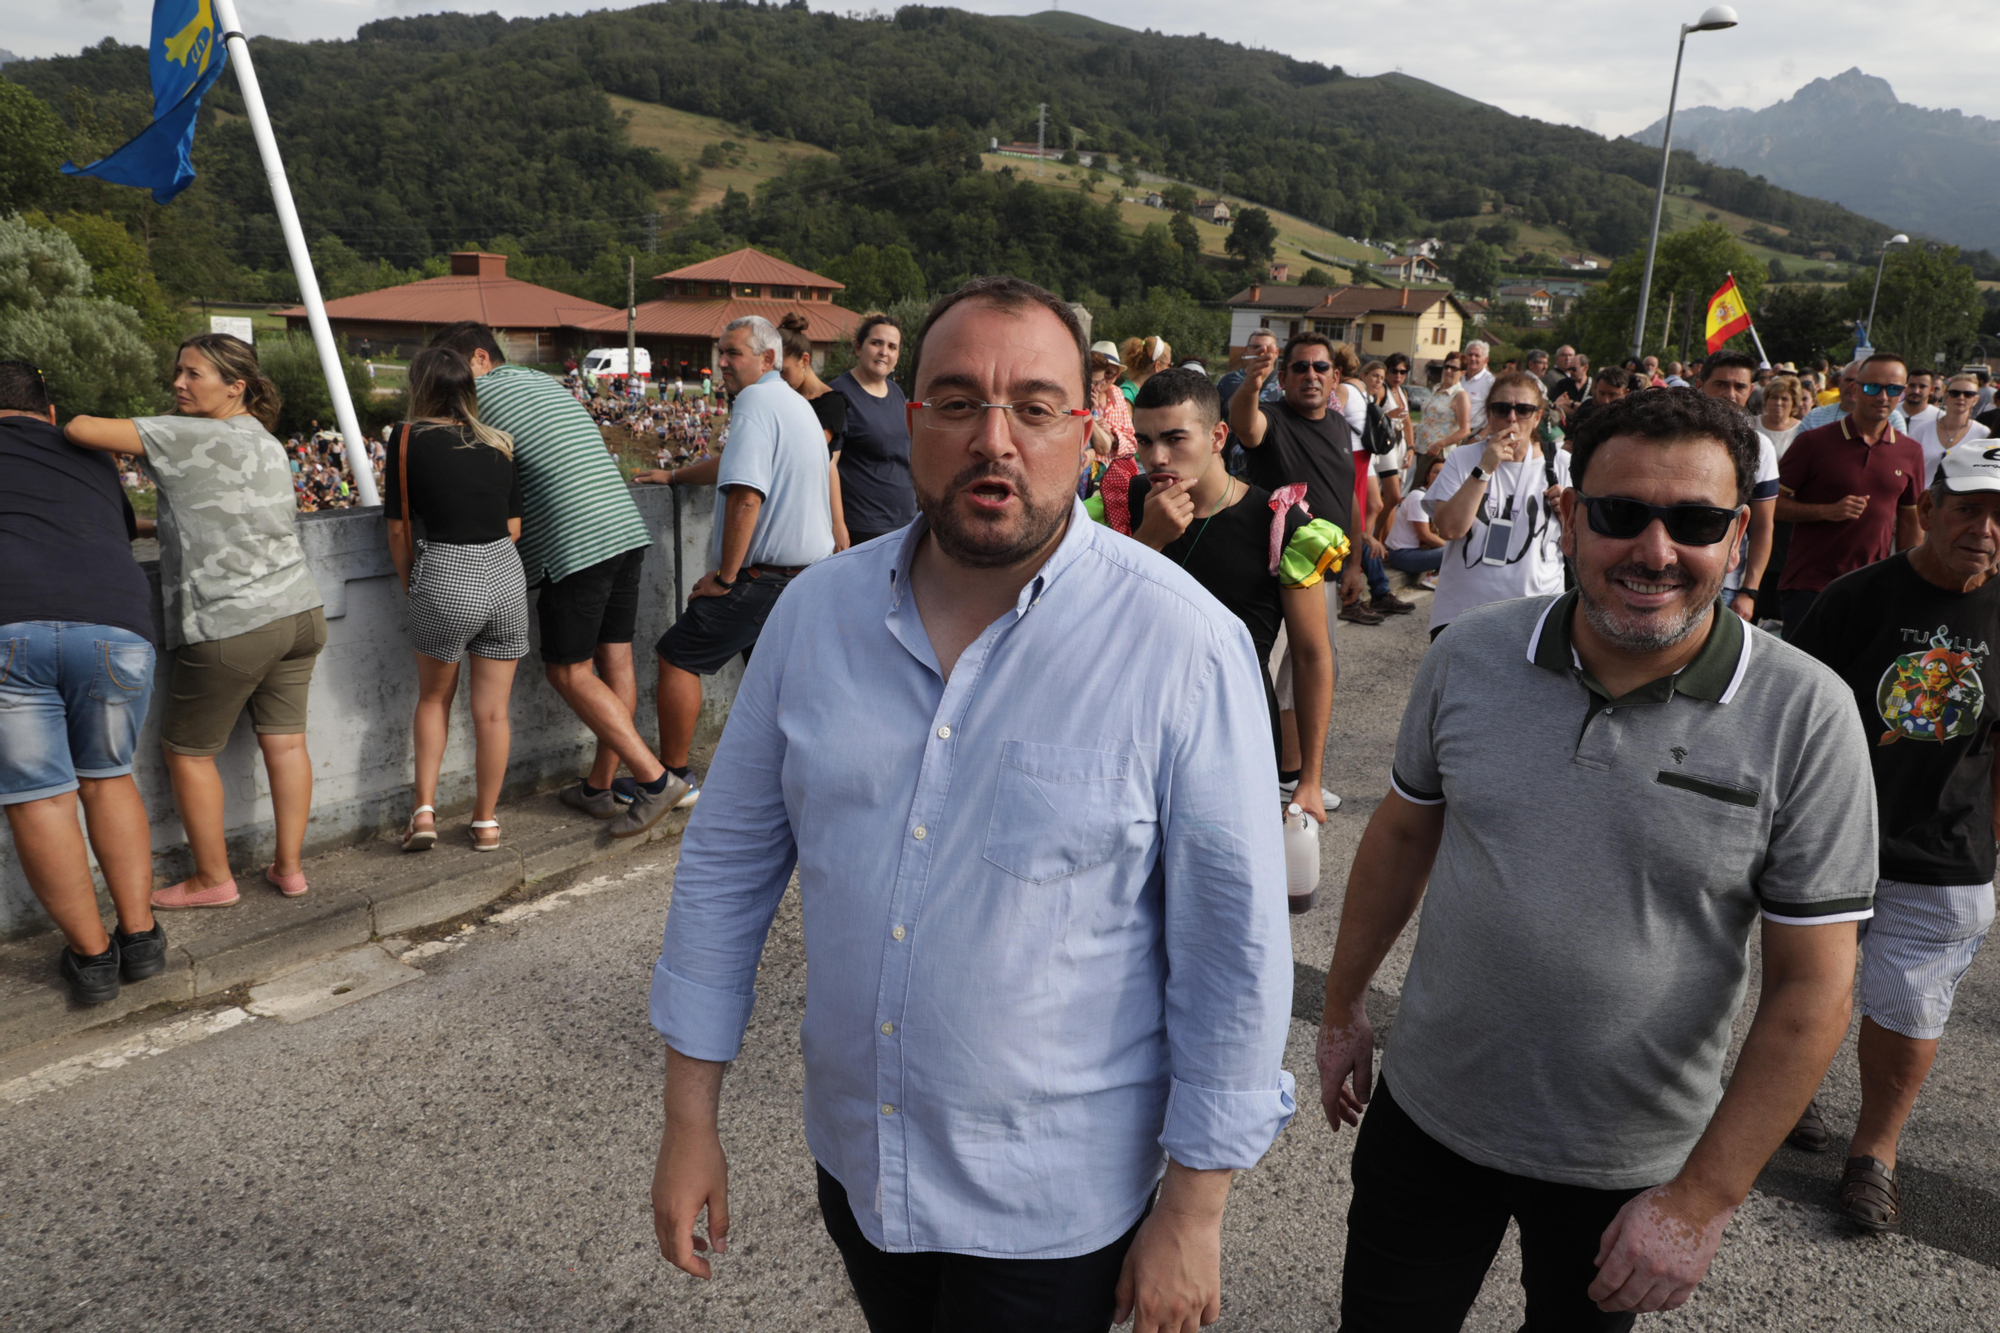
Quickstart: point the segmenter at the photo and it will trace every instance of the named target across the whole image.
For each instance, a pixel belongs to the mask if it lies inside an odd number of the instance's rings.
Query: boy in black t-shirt
[[[1983,440],[1951,449],[1918,506],[1926,537],[1919,545],[1829,583],[1789,641],[1837,671],[1853,690],[1871,748],[1882,836],[1874,918],[1861,922],[1862,964],[1855,994],[1863,1016],[1858,1049],[1863,1100],[1840,1190],[1842,1212],[1864,1227],[1880,1231],[1898,1225],[1901,1213],[1895,1170],[1898,1137],[1936,1054],[1957,985],[1978,951],[1995,913],[1994,724],[1997,707],[1985,672],[2000,644],[2000,581],[1992,577],[2000,551],[2000,450]],[[1811,1106],[1790,1140],[1797,1146],[1823,1151],[1831,1137]]]
[[[1289,797],[1323,823],[1326,816],[1320,792],[1322,758],[1333,693],[1333,662],[1327,636],[1323,579],[1338,572],[1349,547],[1345,535],[1334,524],[1312,517],[1303,504],[1303,487],[1288,487],[1277,495],[1229,475],[1220,457],[1229,437],[1217,391],[1204,374],[1178,368],[1157,373],[1142,386],[1134,405],[1134,423],[1144,475],[1133,479],[1129,495],[1134,537],[1174,561],[1245,623],[1261,663],[1267,663],[1281,628],[1293,645],[1295,699],[1279,699],[1264,671],[1277,751],[1284,750],[1279,713],[1297,732],[1300,769],[1280,773],[1281,783],[1296,783]]]

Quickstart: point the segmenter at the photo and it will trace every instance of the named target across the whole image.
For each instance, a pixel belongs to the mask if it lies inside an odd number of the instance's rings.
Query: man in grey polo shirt
[[[1343,1297],[1344,1331],[1457,1329],[1512,1218],[1520,1223],[1529,1328],[1628,1329],[1638,1313],[1682,1305],[1708,1268],[1727,1222],[1815,1089],[1848,1026],[1858,921],[1870,914],[1876,867],[1876,814],[1865,740],[1847,687],[1827,668],[1719,610],[1717,596],[1743,530],[1759,451],[1742,412],[1686,389],[1628,396],[1595,412],[1573,437],[1573,488],[1562,497],[1564,543],[1579,585],[1568,594],[1489,604],[1454,620],[1421,665],[1399,738],[1392,790],[1374,815],[1351,870],[1318,1042],[1323,1102],[1332,1124],[1365,1122],[1355,1151]],[[1363,1002],[1369,980],[1427,892],[1427,899],[1379,1089],[1372,1088],[1372,1038]],[[1745,996],[1749,934],[1761,915],[1763,981],[1756,1017],[1725,1093],[1719,1084],[1733,1019]]]

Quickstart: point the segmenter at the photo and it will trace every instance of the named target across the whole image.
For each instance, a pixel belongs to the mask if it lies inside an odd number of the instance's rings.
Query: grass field
[[[1306,268],[1316,265],[1333,273],[1337,282],[1349,282],[1352,264],[1382,255],[1303,219],[1226,193],[1223,197],[1235,211],[1247,206],[1265,207],[1279,231],[1276,260],[1290,265],[1293,279]],[[1121,197],[1120,214],[1135,236],[1151,223],[1166,223],[1169,214],[1139,202],[1147,192],[1169,182],[1149,175],[1138,189],[1125,188],[1115,175],[1108,174],[1094,186],[1094,198],[1101,200],[1115,196]],[[1034,160],[988,153],[981,158],[989,171],[1011,166],[1017,176],[1048,188],[1078,192],[1089,178],[1089,169],[1048,163],[1043,174],[1037,177]],[[1228,229],[1196,220],[1204,254],[1221,257]],[[1306,256],[1308,249],[1344,262],[1339,267]],[[1207,192],[1200,192],[1203,198],[1213,197]]]
[[[662,192],[662,198],[684,198],[691,211],[698,212],[720,201],[729,187],[751,194],[756,185],[778,174],[794,162],[811,157],[832,157],[826,150],[795,141],[761,136],[760,131],[733,126],[721,120],[612,94],[610,100],[615,111],[629,116],[628,135],[635,145],[653,149],[684,164],[697,166],[703,150],[711,144],[734,143],[738,147],[728,152],[723,165],[700,167],[701,179],[692,194],[675,191]]]

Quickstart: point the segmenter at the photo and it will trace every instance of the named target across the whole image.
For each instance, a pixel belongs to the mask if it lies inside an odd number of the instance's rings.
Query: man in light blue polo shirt
[[[719,361],[732,401],[727,445],[720,460],[665,475],[667,482],[713,480],[716,492],[710,571],[689,591],[686,609],[658,642],[659,678],[657,699],[662,760],[672,775],[664,793],[643,793],[613,827],[614,834],[644,832],[690,791],[689,753],[702,702],[701,677],[718,671],[739,652],[748,657],[779,594],[806,567],[834,551],[825,434],[808,402],[779,377],[780,335],[769,321],[753,315],[729,323],[719,345]]]

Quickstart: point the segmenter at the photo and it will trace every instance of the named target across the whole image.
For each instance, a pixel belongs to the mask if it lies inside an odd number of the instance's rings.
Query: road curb
[[[161,913],[169,938],[169,967],[161,975],[123,988],[115,1000],[88,1008],[72,1004],[54,969],[62,938],[51,932],[0,946],[0,1058],[118,1021],[145,1009],[206,999],[382,937],[403,934],[472,912],[524,887],[646,845],[678,839],[687,822],[687,811],[674,811],[643,836],[614,840],[605,824],[562,807],[551,793],[503,806],[498,813],[508,843],[497,853],[473,853],[449,817],[441,825],[439,846],[431,852],[405,856],[392,835],[307,861],[304,867],[311,889],[303,899],[286,899],[239,872],[240,904],[227,909]]]

